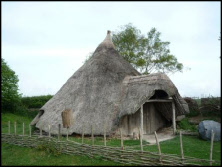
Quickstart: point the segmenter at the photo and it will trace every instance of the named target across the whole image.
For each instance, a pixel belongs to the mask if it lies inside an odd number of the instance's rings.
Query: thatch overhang
[[[98,46],[90,59],[72,75],[56,94],[41,108],[39,113],[33,120],[31,124],[48,132],[48,125],[51,125],[51,134],[58,134],[58,124],[62,124],[62,112],[66,110],[72,110],[73,123],[69,128],[69,134],[76,133],[81,135],[84,126],[84,134],[91,134],[91,125],[93,125],[94,133],[96,135],[102,135],[104,130],[104,125],[106,126],[106,130],[108,135],[113,133],[118,128],[119,121],[122,116],[132,114],[136,112],[144,102],[152,96],[157,89],[164,90],[175,102],[177,115],[183,114],[189,111],[186,103],[180,96],[175,86],[165,74],[160,73],[142,76],[139,72],[132,67],[132,65],[125,60],[118,53],[115,49],[110,36],[110,32],[108,31],[107,35],[103,42]],[[66,128],[62,128],[61,133],[66,135],[67,132]],[[165,113],[165,117],[169,119],[171,118],[170,113]]]

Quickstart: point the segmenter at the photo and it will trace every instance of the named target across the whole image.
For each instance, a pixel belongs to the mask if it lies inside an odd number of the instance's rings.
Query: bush
[[[185,118],[181,120],[178,124],[178,126],[182,129],[191,131],[195,131],[196,133],[197,129],[196,126],[189,123],[188,118]]]
[[[41,96],[37,96],[27,97],[23,97],[21,98],[22,104],[26,106],[28,108],[40,108],[49,100],[54,96],[51,95],[45,95]]]

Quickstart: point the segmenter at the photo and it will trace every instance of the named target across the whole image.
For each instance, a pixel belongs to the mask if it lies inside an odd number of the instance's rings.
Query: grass
[[[60,165],[76,165],[87,166],[91,165],[96,166],[111,166],[122,165],[116,162],[108,161],[104,161],[99,157],[91,159],[86,156],[72,155],[67,155],[63,154],[55,155],[53,153],[43,149],[29,148],[16,146],[2,143],[2,147],[1,151],[2,155],[2,165],[12,165],[10,166],[19,165],[31,165],[40,166],[51,165],[55,166]],[[183,145],[185,158],[187,156],[199,158],[204,159],[209,159],[210,141],[206,141],[202,140],[195,136],[183,136]],[[1,114],[2,118],[1,121],[2,127],[1,129],[3,133],[7,133],[8,129],[7,124],[9,120],[12,122],[17,121],[17,133],[22,135],[22,124],[23,122],[27,125],[29,124],[32,119],[30,118],[19,116],[12,114]],[[174,137],[176,138],[166,141],[160,142],[161,150],[162,153],[171,154],[175,154],[180,155],[180,149],[179,136]],[[221,160],[221,142],[214,142],[213,153],[213,160]],[[124,145],[126,148],[132,146],[137,146],[133,148],[135,149],[140,150],[139,140],[125,140]],[[107,146],[111,146],[120,147],[120,139],[115,139],[107,138]],[[158,152],[158,147],[155,145],[144,146],[144,152],[145,151]],[[94,145],[103,145],[103,137],[95,137]],[[72,140],[81,143],[82,140],[81,137],[69,137],[69,140]],[[92,142],[90,137],[84,137],[84,143],[91,144]],[[12,124],[11,125],[11,133],[14,132]],[[28,126],[26,127],[26,134],[28,134]],[[66,137],[65,136],[60,139],[65,141]],[[148,142],[143,141],[144,145]]]

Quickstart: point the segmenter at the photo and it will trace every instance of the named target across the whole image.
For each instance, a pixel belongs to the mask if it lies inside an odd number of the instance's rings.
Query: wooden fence
[[[214,133],[212,132],[211,146],[210,153],[210,159],[208,160],[184,156],[183,150],[182,139],[182,135],[180,132],[180,141],[181,155],[165,154],[161,152],[161,148],[159,144],[158,139],[156,132],[155,133],[158,149],[158,153],[151,152],[143,150],[143,146],[141,142],[140,143],[141,150],[135,150],[131,148],[125,149],[124,150],[122,134],[121,137],[121,147],[114,147],[106,146],[106,139],[104,134],[104,145],[94,145],[94,137],[92,132],[92,143],[91,145],[83,143],[84,133],[82,135],[82,143],[75,142],[68,139],[68,138],[64,141],[61,140],[60,135],[57,137],[52,137],[50,133],[46,136],[42,135],[42,130],[40,129],[39,135],[33,135],[31,132],[31,126],[29,126],[29,135],[25,135],[24,130],[24,123],[23,126],[23,132],[21,136],[16,133],[16,121],[14,124],[14,133],[10,133],[10,121],[8,125],[9,129],[8,134],[4,133],[1,134],[2,141],[7,143],[16,145],[30,147],[34,147],[43,146],[52,148],[59,152],[72,155],[85,155],[92,158],[98,156],[105,160],[110,160],[121,163],[125,164],[142,165],[150,165],[154,166],[158,165],[171,166],[185,166],[189,165],[200,166],[204,164],[207,165],[207,164],[211,165],[213,164],[220,165],[220,161],[212,160],[213,143]],[[93,133],[93,126],[92,131]]]

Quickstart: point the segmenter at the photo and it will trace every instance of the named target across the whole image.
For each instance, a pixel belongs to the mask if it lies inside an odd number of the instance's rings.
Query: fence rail
[[[211,141],[210,158],[209,160],[190,157],[184,155],[183,150],[182,139],[182,135],[180,132],[180,140],[181,156],[173,154],[165,154],[161,152],[161,148],[158,141],[158,137],[155,131],[155,136],[158,148],[158,153],[146,151],[144,151],[142,147],[141,150],[136,150],[130,147],[123,147],[123,140],[121,134],[121,146],[119,147],[106,146],[106,140],[104,140],[104,145],[95,145],[94,142],[93,131],[92,127],[92,144],[84,144],[83,141],[84,133],[82,136],[82,142],[80,143],[74,141],[68,140],[68,135],[65,141],[61,140],[60,136],[56,137],[51,136],[50,134],[47,136],[42,135],[41,129],[39,135],[31,134],[31,128],[29,125],[29,131],[30,129],[29,135],[25,135],[24,130],[24,123],[23,128],[22,135],[16,134],[16,122],[14,125],[14,133],[10,133],[10,131],[7,134],[2,132],[1,136],[2,142],[7,142],[5,143],[21,146],[30,147],[34,147],[43,146],[50,147],[62,153],[73,155],[85,155],[92,158],[98,156],[106,160],[110,160],[124,164],[143,165],[148,165],[157,166],[161,165],[168,166],[185,166],[190,165],[195,166],[208,165],[219,165],[222,163],[219,161],[212,160],[213,138]],[[10,129],[10,121],[8,124],[9,129]]]

